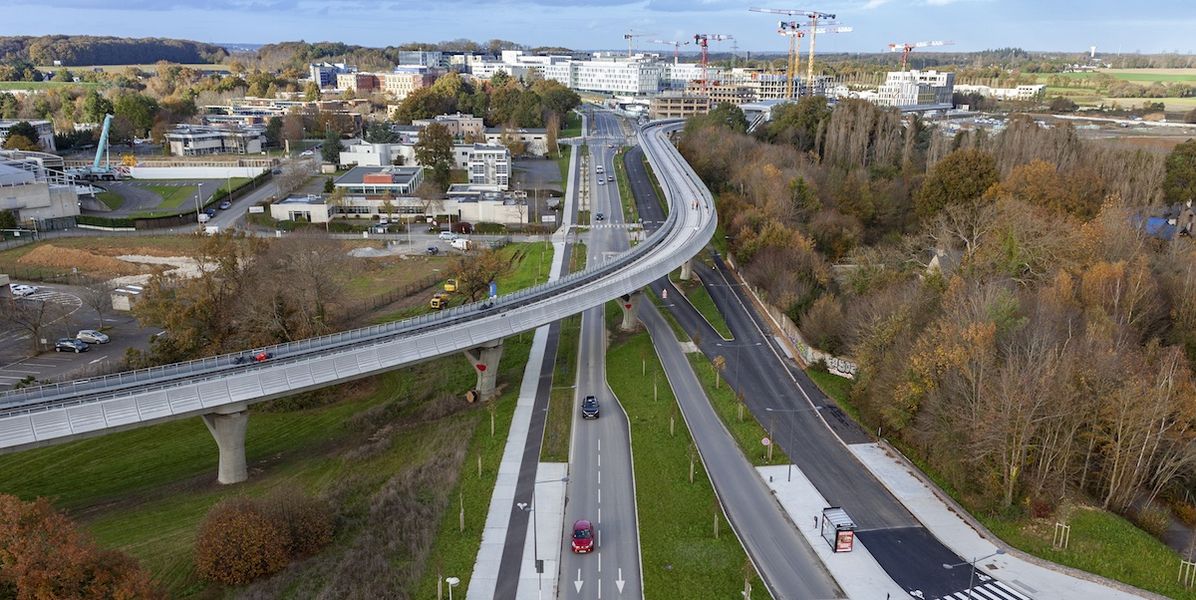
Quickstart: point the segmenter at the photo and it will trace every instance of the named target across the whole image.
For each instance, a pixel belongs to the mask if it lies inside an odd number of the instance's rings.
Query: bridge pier
[[[215,440],[219,451],[218,482],[226,485],[246,481],[248,477],[245,453],[245,441],[248,418],[247,405],[239,404],[219,408],[215,413],[202,415],[202,419]]]
[[[620,306],[623,312],[623,319],[620,325],[620,330],[629,332],[633,331],[637,328],[638,316],[638,306],[642,296],[642,292],[638,290],[619,298]]]
[[[683,280],[688,281],[692,279],[692,259],[686,261],[681,265],[680,279]]]
[[[478,394],[479,400],[486,401],[493,399],[496,395],[497,371],[503,348],[501,338],[464,351],[465,356],[471,363],[477,375],[477,381],[476,390]]]

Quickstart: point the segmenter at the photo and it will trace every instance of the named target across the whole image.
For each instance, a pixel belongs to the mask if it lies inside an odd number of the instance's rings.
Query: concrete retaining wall
[[[222,179],[232,177],[254,177],[265,171],[264,167],[241,167],[237,166],[219,167],[214,166],[192,167],[161,167],[140,166],[128,168],[133,178],[150,180],[159,179]]]

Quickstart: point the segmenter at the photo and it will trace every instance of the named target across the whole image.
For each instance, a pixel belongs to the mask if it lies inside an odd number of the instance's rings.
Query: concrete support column
[[[487,343],[475,348],[465,350],[464,354],[471,363],[477,375],[477,381],[476,390],[480,400],[485,401],[493,399],[496,395],[497,371],[502,352],[502,339]]]
[[[245,453],[245,441],[248,419],[247,407],[241,404],[220,408],[215,413],[202,415],[203,420],[216,442],[219,450],[218,482],[222,484],[232,484],[246,481],[248,477]]]
[[[638,290],[620,298],[620,305],[623,311],[623,320],[620,326],[620,330],[625,331],[633,331],[637,328],[638,320],[638,306],[643,293]]]
[[[681,267],[680,278],[682,280],[688,281],[692,279],[692,259],[684,262]]]

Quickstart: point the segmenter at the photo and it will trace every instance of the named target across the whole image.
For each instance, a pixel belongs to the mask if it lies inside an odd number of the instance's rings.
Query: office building
[[[39,229],[50,229],[74,225],[74,216],[79,215],[79,201],[73,181],[62,171],[62,158],[47,153],[0,150],[0,210],[12,211],[21,226],[33,226]]]
[[[309,77],[314,82],[322,89],[336,87],[339,75],[356,72],[356,67],[350,66],[344,63],[328,63],[314,63],[309,65]]]
[[[448,67],[446,57],[441,51],[399,51],[397,56],[399,65],[404,66],[420,66],[430,68],[435,68]]]
[[[476,140],[483,139],[485,128],[482,117],[459,113],[438,115],[429,119],[419,119],[411,121],[413,126],[422,128],[434,123],[444,126],[454,138]]]
[[[955,84],[954,92],[965,94],[976,93],[985,97],[990,97],[1000,100],[1028,101],[1039,100],[1044,96],[1046,87],[1044,84],[1038,84],[1020,85],[1014,88],[1000,88],[981,85]]]
[[[659,119],[686,118],[696,115],[708,113],[711,105],[709,96],[702,94],[688,94],[674,91],[659,94],[651,98],[649,102],[649,117],[654,120]]]
[[[517,142],[523,145],[523,154],[533,156],[544,156],[548,153],[547,138],[547,128],[520,128],[516,129],[498,128],[487,128],[484,134],[486,143],[492,145],[506,145],[512,142]]]
[[[423,180],[423,168],[418,166],[389,166],[375,167],[359,166],[352,169],[334,181],[334,187],[344,189],[347,194],[367,195],[383,195],[388,192],[396,197],[400,196],[413,195]]]
[[[266,143],[264,126],[212,125],[195,125],[181,124],[165,134],[166,142],[169,146],[171,154],[177,156],[196,156],[214,154],[256,154],[261,153]]]
[[[33,142],[39,144],[41,150],[48,152],[55,152],[56,148],[54,140],[54,132],[52,123],[47,120],[0,120],[0,146],[4,143],[8,136],[9,129],[13,126],[21,122],[28,122],[37,132],[37,139],[31,140]]]
[[[511,158],[510,153],[506,147],[498,145],[490,145],[474,144],[469,152],[468,165],[469,184],[492,185],[501,190],[508,189],[511,170]]]
[[[879,86],[876,101],[877,105],[896,107],[906,110],[933,110],[951,107],[954,84],[954,73],[947,72],[911,70],[898,72],[888,72],[885,83]]]

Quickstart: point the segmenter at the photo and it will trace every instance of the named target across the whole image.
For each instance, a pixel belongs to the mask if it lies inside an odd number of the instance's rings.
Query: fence
[[[438,274],[433,274],[391,291],[371,297],[359,302],[347,305],[343,309],[342,320],[347,320],[374,310],[410,296],[435,284],[443,278]]]

